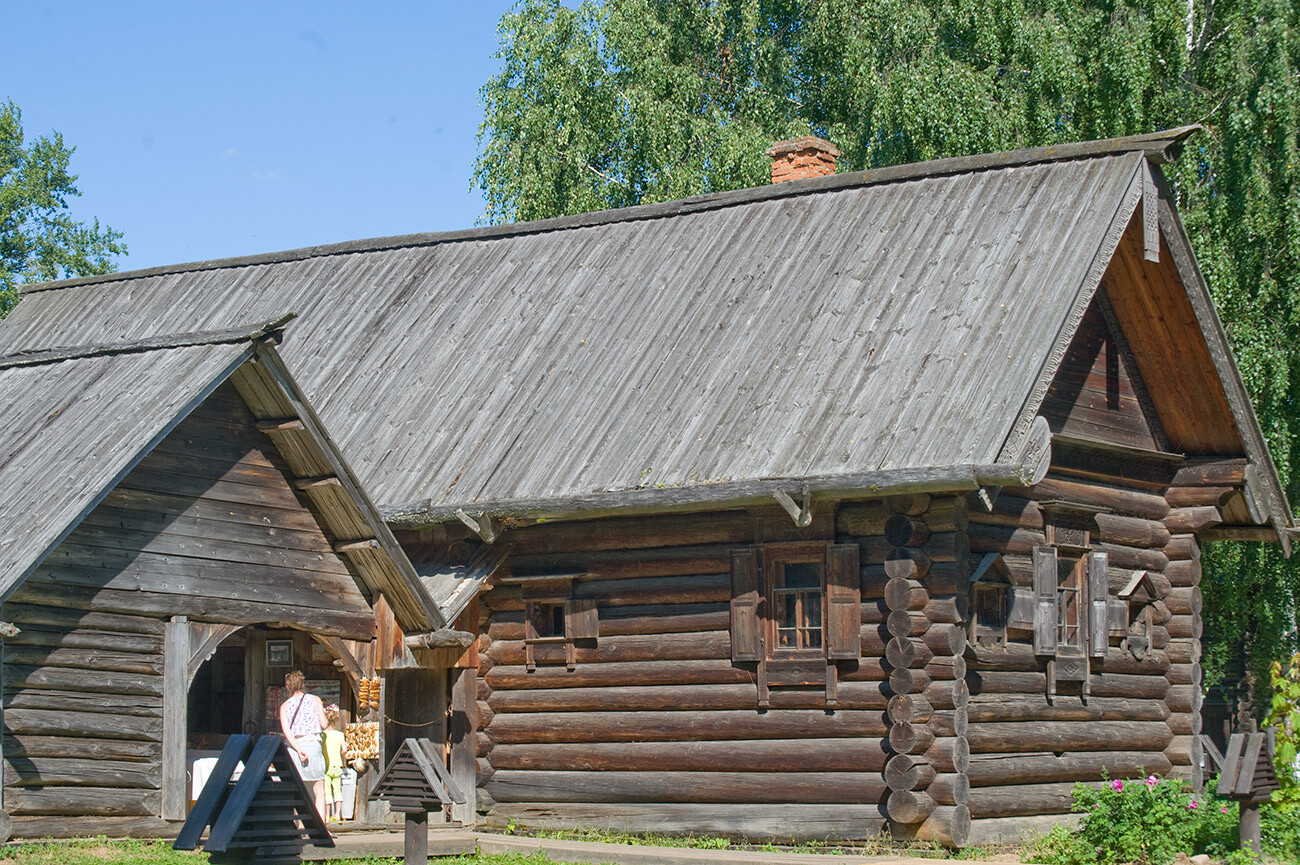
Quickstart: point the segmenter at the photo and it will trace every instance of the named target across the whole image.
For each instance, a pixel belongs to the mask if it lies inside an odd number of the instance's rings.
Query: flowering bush
[[[1072,810],[1084,814],[1078,831],[1073,833],[1061,826],[1053,830],[1037,847],[1032,861],[1056,865],[1114,865],[1132,862],[1147,865],[1168,865],[1178,853],[1223,853],[1235,846],[1237,814],[1236,804],[1193,793],[1179,780],[1161,780],[1149,775],[1145,780],[1108,780],[1102,785],[1075,784]]]

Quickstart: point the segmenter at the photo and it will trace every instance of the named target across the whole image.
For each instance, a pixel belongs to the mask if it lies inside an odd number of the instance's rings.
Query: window
[[[857,546],[815,542],[776,543],[732,551],[732,587],[731,620],[732,658],[735,662],[756,664],[759,706],[767,705],[769,687],[825,687],[827,705],[834,705],[836,684],[835,661],[860,657],[860,578]]]
[[[1057,591],[1058,621],[1058,648],[1083,649],[1083,619],[1082,560],[1064,562],[1067,574],[1059,581]]]
[[[1090,549],[1091,530],[1095,516],[1104,509],[1065,502],[1044,502],[1043,507],[1047,544],[1033,547],[1035,612],[1034,617],[1034,654],[1047,657],[1048,692],[1055,695],[1058,683],[1080,684],[1083,694],[1088,692],[1090,658],[1104,659],[1109,643],[1109,629],[1107,555]]]
[[[560,603],[530,601],[525,603],[525,639],[529,641],[540,641],[565,640],[564,605]]]
[[[778,561],[774,562],[770,595],[773,607],[774,654],[822,653],[824,624],[822,612],[823,586],[823,561]]]
[[[1089,657],[1104,659],[1108,645],[1109,614],[1107,607],[1107,554],[1090,550],[1079,556],[1073,549],[1058,557],[1057,547],[1042,545],[1033,548],[1034,576],[1034,591],[1037,601],[1034,618],[1034,654],[1048,657],[1048,693],[1055,693],[1057,682],[1082,683],[1086,694],[1089,671]]]
[[[971,576],[971,591],[972,597],[969,639],[974,646],[1002,647],[1007,644],[1015,593],[1014,580],[1009,568],[999,553],[985,553]]]
[[[577,649],[584,644],[593,645],[599,634],[598,609],[594,598],[575,598],[575,580],[585,574],[517,574],[504,577],[500,582],[520,584],[524,603],[525,665],[530,673],[540,664],[563,664],[571,670],[577,666]]]
[[[1130,580],[1118,596],[1118,604],[1124,608],[1122,621],[1127,623],[1122,632],[1121,648],[1140,661],[1145,659],[1151,647],[1154,612],[1152,604],[1158,600],[1158,594],[1147,572],[1143,570],[1135,572]]]

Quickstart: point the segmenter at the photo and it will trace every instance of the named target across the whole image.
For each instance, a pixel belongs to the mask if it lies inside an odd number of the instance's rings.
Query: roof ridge
[[[170,265],[61,280],[19,287],[20,295],[83,285],[198,271],[290,262],[326,256],[427,246],[460,241],[481,240],[683,215],[768,200],[911,180],[1035,164],[1111,156],[1139,151],[1158,165],[1176,161],[1185,140],[1204,127],[1194,124],[1167,130],[1121,137],[947,158],[700,195],[676,200],[551,218],[543,220],[446,231],[380,237],[266,253]]]
[[[226,329],[170,334],[123,342],[54,347],[45,349],[25,350],[0,356],[0,369],[43,364],[90,357],[205,345],[254,341],[282,328],[291,320],[297,317],[297,312],[287,312],[275,318],[258,323]]]

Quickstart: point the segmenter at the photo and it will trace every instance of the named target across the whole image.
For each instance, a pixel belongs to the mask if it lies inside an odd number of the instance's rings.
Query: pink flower
[[[1199,804],[1193,799],[1187,806],[1188,810],[1196,810]]]
[[[1153,775],[1149,775],[1144,782],[1149,789],[1153,789],[1159,784],[1159,780]]]
[[[1222,806],[1221,809],[1221,813],[1225,813],[1224,814],[1228,813],[1229,809],[1227,806]]]
[[[1116,791],[1123,791],[1124,787],[1123,780],[1116,779],[1112,781],[1110,786]]]

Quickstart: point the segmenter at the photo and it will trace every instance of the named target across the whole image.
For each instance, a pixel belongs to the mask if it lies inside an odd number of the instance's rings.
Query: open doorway
[[[187,704],[187,737],[191,750],[219,750],[229,735],[244,732],[246,646],[243,632],[237,632],[221,644],[214,653],[198,670],[190,687]]]
[[[285,675],[294,670],[301,670],[307,679],[307,690],[338,709],[340,731],[356,716],[357,700],[354,681],[330,648],[307,632],[296,629],[255,625],[230,632],[192,674],[186,704],[186,782],[191,805],[197,798],[230,734],[242,733],[253,735],[280,734],[279,707],[287,696],[283,686]],[[344,815],[356,815],[356,769],[346,769],[343,786]],[[363,766],[363,773],[371,770],[373,761]]]

